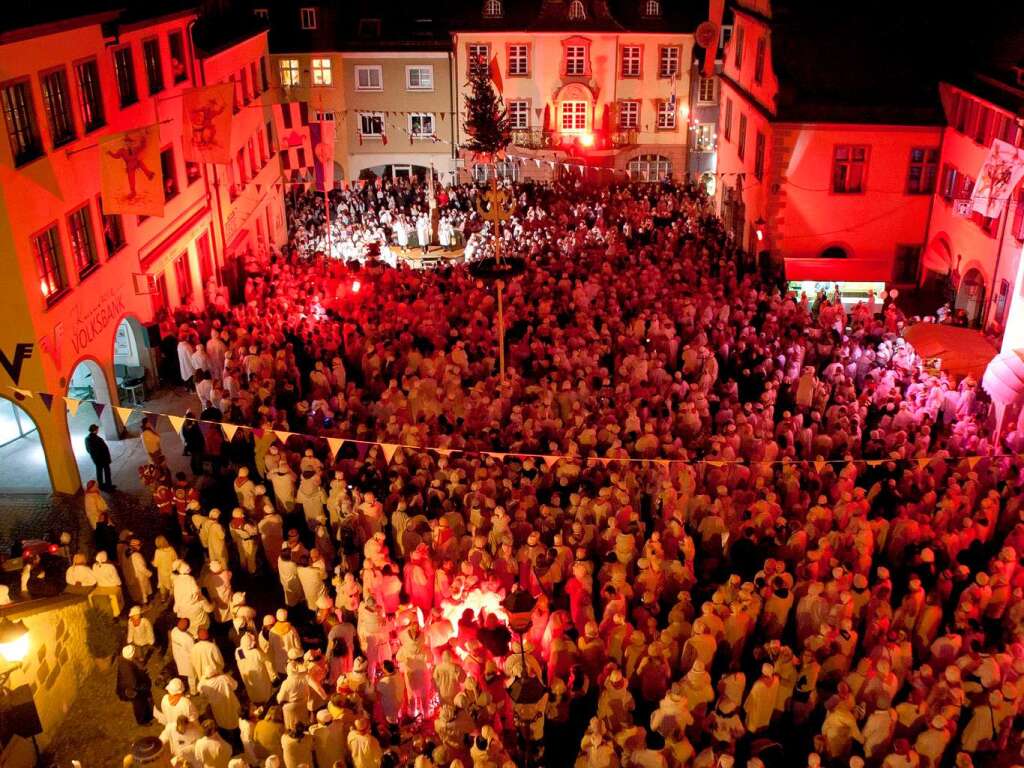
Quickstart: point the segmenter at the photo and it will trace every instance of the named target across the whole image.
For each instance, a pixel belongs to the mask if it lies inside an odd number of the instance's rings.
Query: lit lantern
[[[755,234],[756,238],[759,242],[764,240],[765,234],[765,229],[766,223],[762,218],[758,218],[754,223],[755,230]]]
[[[353,293],[359,293],[361,289],[361,282],[358,280],[353,280],[352,284],[351,289]]]
[[[595,136],[591,133],[584,133],[579,137],[579,141],[580,145],[584,147],[589,148],[593,146],[595,142]]]
[[[9,663],[20,663],[27,655],[29,648],[29,632],[23,621],[12,621],[5,617],[0,620],[0,656]]]
[[[510,629],[518,634],[524,634],[532,625],[532,612],[536,604],[536,600],[529,592],[517,587],[506,597],[502,604],[508,616],[508,621]]]

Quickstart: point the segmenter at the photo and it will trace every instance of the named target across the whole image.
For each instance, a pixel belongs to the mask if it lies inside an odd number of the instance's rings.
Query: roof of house
[[[52,26],[71,27],[85,23],[96,23],[97,19],[106,20],[113,18],[121,23],[128,24],[195,9],[199,0],[48,0],[44,2],[5,2],[0,18],[0,35],[10,35],[14,33],[31,34],[37,26],[41,32]]]
[[[583,19],[569,17],[573,0],[502,0],[502,14],[498,17],[489,17],[484,14],[486,0],[451,0],[450,5],[458,11],[451,14],[453,30],[556,32],[578,31],[582,33],[593,32],[692,32],[707,15],[706,3],[699,0],[660,0],[660,15],[653,16],[645,14],[645,0],[581,0],[584,12]]]

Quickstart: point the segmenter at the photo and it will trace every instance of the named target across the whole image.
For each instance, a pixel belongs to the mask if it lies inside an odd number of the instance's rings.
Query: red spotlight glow
[[[583,133],[579,138],[580,145],[588,148],[593,146],[595,141],[595,136],[591,133]]]
[[[756,232],[756,236],[758,241],[763,241],[764,237],[764,233],[762,229],[757,229]]]
[[[358,280],[353,280],[352,284],[351,289],[353,293],[358,293],[361,289],[361,282]]]

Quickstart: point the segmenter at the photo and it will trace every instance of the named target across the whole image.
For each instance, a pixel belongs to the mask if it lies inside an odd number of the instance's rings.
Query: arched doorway
[[[41,434],[35,421],[20,404],[5,397],[0,397],[0,485],[6,493],[47,493],[54,489],[43,444]]]
[[[843,259],[848,258],[847,250],[839,246],[830,246],[822,251],[819,258],[828,259]]]
[[[113,359],[115,383],[118,389],[118,402],[138,405],[145,397],[146,393],[157,380],[157,374],[148,342],[148,334],[141,322],[134,315],[126,315],[119,324],[114,337]]]
[[[985,287],[984,276],[978,268],[971,268],[964,275],[958,288],[955,306],[955,310],[962,310],[966,316],[968,325],[972,327],[977,326],[981,319],[981,314],[984,307]]]
[[[108,443],[119,439],[119,433],[113,410],[110,389],[107,378],[97,361],[87,358],[78,362],[72,370],[67,382],[67,397],[78,403],[67,403],[66,412],[69,437],[78,465],[83,484],[95,476],[95,468],[85,448],[85,441],[90,424],[99,424],[100,434]]]

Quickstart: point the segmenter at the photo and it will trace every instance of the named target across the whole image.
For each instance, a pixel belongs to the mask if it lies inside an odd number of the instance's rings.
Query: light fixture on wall
[[[766,223],[763,218],[759,217],[754,223],[755,234],[756,238],[759,242],[764,240],[765,236],[765,231]]]
[[[29,632],[23,621],[12,621],[4,616],[0,621],[0,656],[9,663],[19,664],[28,655],[30,639]]]

